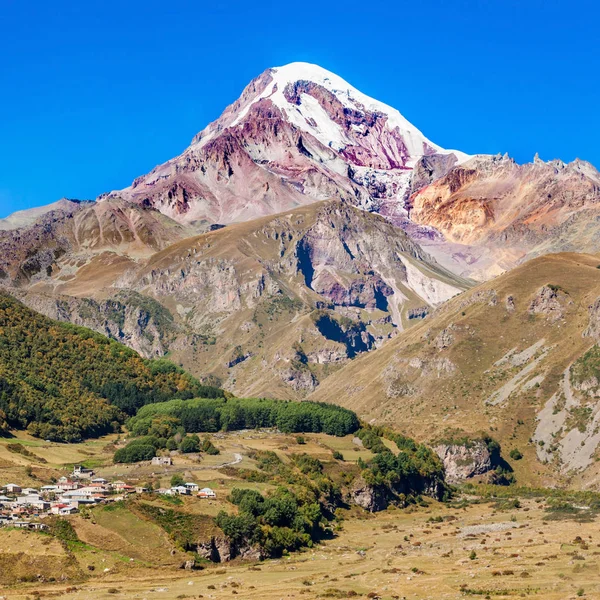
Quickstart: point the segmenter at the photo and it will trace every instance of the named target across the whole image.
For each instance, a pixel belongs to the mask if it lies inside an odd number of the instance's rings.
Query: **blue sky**
[[[580,157],[600,166],[600,77],[600,47],[597,30],[600,9],[592,1],[523,0],[381,1],[333,3],[311,0],[261,3],[232,1],[218,6],[208,2],[105,1],[101,2],[0,0],[0,217],[22,208],[49,203],[61,197],[93,198],[102,192],[127,186],[132,179],[182,151],[194,135],[236,98],[248,81],[268,67],[300,60],[317,63],[339,74],[362,91],[399,109],[402,113],[436,143],[471,153],[508,152],[520,162],[529,161],[537,150],[543,159]]]

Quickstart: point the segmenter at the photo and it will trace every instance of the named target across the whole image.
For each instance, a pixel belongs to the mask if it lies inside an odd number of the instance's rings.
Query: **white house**
[[[50,503],[42,499],[36,495],[32,495],[30,496],[21,496],[16,498],[14,504],[18,506],[26,506],[38,509],[39,510],[46,510],[50,508]]]
[[[79,511],[77,507],[73,505],[62,503],[53,505],[50,512],[56,515],[69,515],[78,513]]]
[[[153,465],[160,466],[168,466],[172,465],[172,461],[171,457],[159,456],[157,456],[152,458],[151,464]]]
[[[88,469],[79,465],[74,467],[72,477],[79,479],[91,479],[95,473],[92,469]]]
[[[71,490],[67,491],[62,494],[62,497],[90,497],[97,492],[93,489],[87,488],[79,488],[81,489]]]
[[[171,488],[173,490],[174,494],[183,495],[189,495],[190,493],[189,489],[187,487],[183,486],[176,486]]]
[[[188,489],[190,493],[194,493],[198,492],[199,488],[198,484],[193,482],[187,482],[184,484],[187,489]]]
[[[7,484],[4,488],[8,494],[17,494],[22,492],[22,488],[19,486],[15,484]]]
[[[199,491],[197,495],[200,498],[216,498],[216,493],[210,488],[204,488],[200,490]]]

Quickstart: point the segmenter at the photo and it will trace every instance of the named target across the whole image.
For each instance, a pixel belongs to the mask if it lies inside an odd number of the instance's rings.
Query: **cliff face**
[[[18,292],[14,295],[31,308],[53,319],[86,327],[129,346],[146,358],[164,356],[171,345],[175,345],[176,341],[183,332],[182,328],[175,322],[172,314],[159,303],[152,299],[134,292],[118,292],[111,298],[98,300],[61,295],[55,296],[31,291],[29,292]]]

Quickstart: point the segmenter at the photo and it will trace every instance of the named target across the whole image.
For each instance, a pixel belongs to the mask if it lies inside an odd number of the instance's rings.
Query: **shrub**
[[[523,454],[516,448],[514,448],[510,451],[509,456],[514,460],[520,460],[523,458]]]
[[[152,445],[146,444],[132,443],[123,448],[116,451],[113,459],[115,463],[133,463],[152,459],[156,454],[156,448]]]
[[[199,437],[195,434],[188,436],[184,437],[182,441],[179,446],[179,450],[183,453],[196,453],[200,451],[200,441]]]
[[[216,447],[208,437],[205,437],[202,443],[201,450],[205,453],[209,455],[218,455],[220,454],[220,450]]]

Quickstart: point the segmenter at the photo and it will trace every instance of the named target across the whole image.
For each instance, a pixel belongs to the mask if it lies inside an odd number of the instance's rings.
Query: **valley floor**
[[[502,598],[530,597],[551,600],[600,597],[600,522],[596,519],[583,523],[568,519],[550,520],[540,500],[521,500],[521,507],[502,510],[489,503],[459,503],[449,506],[433,503],[428,507],[409,510],[391,510],[374,516],[366,514],[346,520],[337,536],[313,549],[278,560],[213,566],[198,572],[159,570],[121,564],[111,573],[80,585],[29,585],[18,588],[0,589],[0,594],[9,600],[22,600],[33,597],[78,600],[113,598],[170,600],[176,598],[260,598],[264,600],[330,598],[356,598],[457,599],[471,596]],[[3,554],[11,551],[2,539]]]
[[[69,517],[79,541],[65,544],[58,538],[39,532],[0,528],[0,597],[6,600],[47,599],[81,600],[117,598],[127,600],[169,600],[177,598],[259,598],[263,600],[335,598],[369,598],[419,600],[454,600],[471,597],[508,599],[522,597],[554,600],[600,597],[600,512],[596,495],[591,494],[588,501],[567,491],[525,492],[516,488],[496,488],[477,484],[467,487],[449,504],[426,500],[426,505],[403,509],[392,508],[374,515],[357,507],[340,511],[341,523],[334,524],[335,536],[309,549],[276,560],[207,564],[203,570],[187,571],[180,568],[190,556],[178,549],[164,530],[135,511],[135,494],[121,506],[94,508],[91,518]],[[334,450],[343,453],[345,462],[327,468],[352,469],[359,458],[368,459],[371,453],[358,445],[352,436],[338,438],[310,433],[299,446],[295,437],[270,432],[248,431],[214,435],[213,439],[222,452],[217,456],[204,456],[200,461],[177,455],[172,466],[153,474],[164,485],[175,472],[214,488],[218,497],[211,501],[188,498],[175,507],[199,518],[213,518],[219,510],[236,511],[226,498],[234,486],[269,490],[271,484],[242,481],[235,475],[238,468],[254,468],[253,450],[272,450],[287,461],[292,454],[302,452],[328,462]],[[157,467],[111,464],[116,435],[78,445],[46,443],[19,432],[17,438],[0,440],[0,473],[3,477],[30,485],[63,473],[84,457],[104,478],[143,482]],[[10,443],[19,442],[32,453],[31,457],[8,451]],[[174,506],[165,500],[147,498],[143,501],[167,509]],[[485,493],[503,497],[490,500]]]

